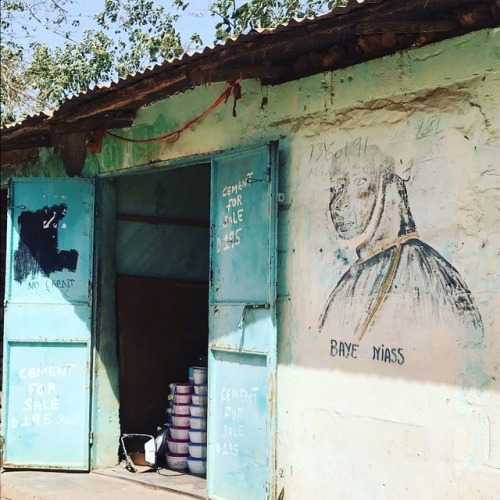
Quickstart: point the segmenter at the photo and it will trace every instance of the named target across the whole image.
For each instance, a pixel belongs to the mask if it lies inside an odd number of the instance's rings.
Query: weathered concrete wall
[[[287,205],[280,224],[282,252],[278,411],[278,491],[285,488],[285,498],[493,498],[498,495],[500,459],[498,358],[500,353],[499,230],[500,74],[487,68],[498,67],[498,44],[486,45],[461,41],[367,64],[334,76],[332,109],[296,124],[284,188]],[[351,77],[349,99],[336,82]],[[405,92],[397,92],[393,84],[399,80]],[[445,75],[452,75],[445,88]]]
[[[157,169],[183,158],[280,139],[281,189],[285,196],[279,219],[279,311],[277,476],[279,493],[283,487],[287,499],[318,498],[495,498],[500,478],[500,391],[498,362],[500,350],[500,287],[498,279],[500,236],[499,191],[500,113],[499,30],[486,30],[339,71],[263,89],[257,82],[242,82],[243,98],[236,104],[237,118],[231,116],[232,103],[224,104],[174,142],[134,146],[106,136],[101,154],[88,156],[84,172],[89,177],[147,165]],[[156,136],[176,129],[208,107],[226,87],[222,84],[200,88],[141,109],[133,128],[118,132],[137,138]],[[51,172],[51,156],[47,152],[39,166],[30,165],[29,175]]]
[[[280,137],[282,145],[281,191],[286,195],[280,215],[278,423],[278,491],[285,488],[285,498],[389,498],[403,495],[413,498],[492,498],[496,493],[500,467],[498,359],[500,322],[498,311],[498,189],[499,111],[498,32],[487,31],[340,71],[263,90],[254,82],[243,82],[243,99],[237,103],[238,118],[231,118],[229,107],[220,108],[174,143],[138,147],[106,139],[100,172],[245,146]],[[193,109],[205,109],[225,87],[215,85],[153,105],[141,112],[130,134],[139,138],[177,128],[194,115]],[[351,194],[351,219],[330,215],[331,188]],[[346,165],[360,174],[355,178],[342,180]],[[357,264],[356,246],[365,243],[363,263]],[[344,280],[341,292],[337,283],[349,268],[353,277]],[[87,174],[94,175],[96,162],[88,160]],[[378,159],[366,172],[366,159]],[[389,245],[389,254],[377,252]]]

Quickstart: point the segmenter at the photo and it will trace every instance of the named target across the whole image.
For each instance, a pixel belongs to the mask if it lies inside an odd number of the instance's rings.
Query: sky
[[[191,35],[196,32],[201,36],[204,46],[213,44],[215,29],[215,25],[218,21],[218,19],[210,15],[209,8],[211,0],[190,0],[188,8],[184,11],[179,10],[172,6],[171,0],[156,0],[154,2],[165,6],[167,10],[173,13],[177,13],[181,16],[176,26],[181,34],[183,44],[187,44]],[[71,19],[79,19],[80,25],[77,31],[72,37],[73,40],[80,41],[82,37],[78,37],[78,32],[82,32],[87,28],[97,27],[92,17],[103,10],[104,4],[104,0],[73,0],[73,5],[69,4],[65,7],[69,10]],[[36,39],[53,47],[63,45],[65,41],[64,37],[39,27],[38,23],[27,21],[30,24],[37,26],[37,30]],[[15,31],[21,33],[20,28]]]
[[[194,33],[199,34],[205,46],[213,44],[216,29],[215,26],[219,20],[219,19],[210,15],[209,7],[211,2],[210,0],[191,0],[190,5],[182,14],[182,16],[177,24],[179,31],[183,37],[183,41],[188,39]],[[166,0],[158,0],[162,1]]]

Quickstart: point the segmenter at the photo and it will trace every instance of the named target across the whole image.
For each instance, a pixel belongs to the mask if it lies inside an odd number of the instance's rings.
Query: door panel
[[[6,464],[27,467],[36,466],[79,468],[88,461],[88,402],[83,390],[88,374],[87,368],[88,348],[87,343],[71,342],[28,342],[11,340],[6,345],[8,400],[8,419],[7,449],[5,455]]]
[[[244,308],[246,304],[227,304],[222,307],[220,305],[213,307],[211,314],[211,330],[213,334],[210,339],[210,345],[216,348],[239,351],[245,349],[243,351],[258,354],[267,354],[268,350],[272,348],[274,324],[271,320],[268,309],[264,308],[253,309],[253,306]]]
[[[9,245],[7,253],[10,257],[10,261],[7,265],[11,278],[7,283],[8,302],[74,303],[88,302],[92,255],[89,249],[92,242],[94,200],[92,182],[88,180],[39,180],[25,179],[13,181],[9,193],[10,205],[8,225]]]
[[[210,291],[208,473],[208,498],[233,500],[240,499],[256,500],[274,498],[274,469],[276,338],[275,288],[277,143],[268,146],[219,156],[212,161],[212,226]]]
[[[212,300],[219,303],[223,302],[262,303],[268,301],[271,276],[269,270],[269,256],[271,237],[269,223],[272,216],[270,202],[271,179],[269,175],[269,154],[267,148],[260,149],[221,156],[213,160],[212,201],[213,228],[212,257]]]
[[[45,180],[22,179],[11,182],[9,195],[4,350],[4,400],[2,422],[2,433],[5,438],[4,453],[4,466],[20,468],[48,468],[89,470],[89,436],[91,349],[91,279],[93,244],[94,204],[94,182],[87,180]]]
[[[262,500],[270,497],[269,492],[269,457],[270,437],[268,428],[272,402],[269,397],[269,365],[266,356],[212,349],[212,369],[215,364],[217,369],[212,370],[210,379],[211,405],[217,409],[211,411],[210,418],[209,484],[208,488],[209,498]]]

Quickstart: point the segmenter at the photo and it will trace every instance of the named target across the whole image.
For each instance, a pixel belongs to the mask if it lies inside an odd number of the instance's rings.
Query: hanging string
[[[90,151],[95,154],[101,151],[102,140],[106,134],[124,142],[137,143],[145,143],[166,141],[170,139],[178,140],[181,134],[196,123],[202,120],[222,103],[227,103],[232,94],[234,100],[232,114],[236,118],[236,101],[241,98],[241,93],[240,80],[236,80],[227,82],[227,86],[223,93],[216,99],[212,105],[205,110],[199,115],[192,119],[176,131],[171,132],[161,136],[144,139],[132,139],[116,134],[105,129],[95,130],[92,142],[89,146]]]

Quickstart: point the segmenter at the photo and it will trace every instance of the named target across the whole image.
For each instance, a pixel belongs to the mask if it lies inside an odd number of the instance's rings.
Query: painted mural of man
[[[451,328],[458,326],[481,333],[483,329],[481,317],[470,292],[456,269],[434,249],[420,239],[410,208],[405,183],[409,177],[409,172],[396,172],[395,159],[383,153],[377,146],[368,146],[364,153],[334,161],[331,170],[331,197],[329,207],[332,222],[339,237],[354,244],[359,259],[343,275],[326,301],[318,326],[320,331],[351,334],[359,341],[381,322],[404,333],[405,325],[445,325]]]

